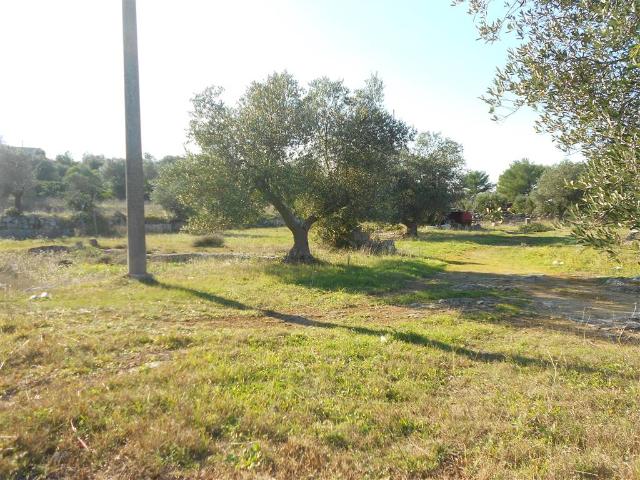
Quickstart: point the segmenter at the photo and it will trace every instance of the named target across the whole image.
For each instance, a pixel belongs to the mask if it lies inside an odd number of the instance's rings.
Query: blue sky
[[[321,75],[342,79],[355,88],[374,72],[385,81],[387,106],[419,130],[439,131],[463,144],[469,168],[487,170],[495,179],[511,161],[524,157],[549,165],[563,158],[548,136],[534,133],[532,112],[521,112],[498,124],[489,120],[488,108],[479,98],[490,84],[496,67],[504,62],[507,44],[487,45],[477,40],[477,34],[464,7],[451,7],[449,0],[274,0],[268,1],[248,0],[138,0],[143,149],[157,157],[183,152],[191,96],[212,83],[225,87],[231,102],[241,94],[251,80],[262,79],[272,71],[287,69],[303,83]],[[3,47],[0,83],[0,134],[7,143],[44,148],[50,157],[69,149],[78,159],[85,151],[123,157],[124,145],[120,1],[114,0],[0,0],[0,43]]]

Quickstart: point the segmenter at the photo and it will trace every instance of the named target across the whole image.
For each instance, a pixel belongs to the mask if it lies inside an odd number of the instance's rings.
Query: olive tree
[[[370,204],[377,187],[383,184],[393,158],[412,136],[412,130],[386,110],[383,103],[383,85],[377,77],[371,77],[362,88],[351,91],[342,82],[321,78],[304,88],[287,72],[271,74],[264,82],[253,82],[235,105],[228,105],[222,99],[222,88],[210,87],[194,98],[190,136],[199,150],[172,170],[189,187],[178,196],[195,211],[194,223],[217,227],[241,224],[260,214],[267,205],[274,206],[293,235],[293,246],[284,260],[291,262],[313,262],[308,239],[309,230],[319,220],[348,207],[357,214]]]
[[[509,50],[505,67],[497,71],[494,82],[485,98],[497,119],[522,106],[531,106],[539,112],[537,128],[551,133],[564,150],[579,149],[588,160],[584,178],[575,184],[585,193],[580,206],[575,212],[577,237],[583,241],[601,247],[610,246],[617,238],[616,230],[621,227],[640,228],[640,155],[639,151],[640,112],[640,10],[637,0],[593,1],[539,0],[456,0],[456,3],[465,3],[477,22],[481,38],[493,42],[503,34],[514,34],[520,45]]]
[[[97,201],[103,198],[105,193],[103,182],[97,172],[84,164],[79,164],[72,167],[67,171],[63,180],[66,187],[65,194],[65,199],[69,207],[77,212],[92,213],[95,211]]]
[[[108,190],[111,196],[119,200],[124,200],[126,197],[126,164],[124,159],[114,158],[108,158],[110,159],[105,159],[99,170],[99,174],[105,186]]]
[[[554,165],[547,167],[541,176],[536,187],[531,196],[534,203],[536,212],[542,215],[552,216],[558,218],[564,218],[571,208],[578,204],[582,198],[584,192],[578,185],[585,171],[585,164],[581,162],[571,162],[566,160]]]
[[[14,207],[17,212],[22,212],[23,208],[23,197],[35,184],[34,164],[33,157],[17,148],[0,145],[0,194],[4,196],[12,196],[14,200]]]
[[[187,164],[184,158],[177,159],[166,161],[160,165],[157,178],[153,182],[153,188],[151,196],[152,201],[162,206],[165,210],[171,214],[174,220],[185,221],[189,219],[193,214],[193,209],[189,207],[187,199],[180,196],[189,190],[189,174],[192,164]],[[192,165],[197,168],[197,163]]]
[[[392,196],[398,221],[407,227],[407,236],[417,237],[418,225],[436,221],[446,215],[454,202],[463,196],[464,157],[462,145],[437,133],[426,132],[420,134],[413,145],[399,154],[394,183],[395,187]]]

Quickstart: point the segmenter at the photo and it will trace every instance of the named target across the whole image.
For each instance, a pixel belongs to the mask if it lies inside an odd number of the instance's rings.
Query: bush
[[[360,249],[362,252],[372,255],[394,255],[397,253],[397,249],[394,240],[390,239],[385,240],[379,239],[374,238],[365,243]]]
[[[220,247],[224,246],[224,239],[221,235],[217,234],[211,234],[200,237],[196,238],[191,244],[195,247]]]
[[[360,226],[363,230],[372,234],[378,232],[379,232],[388,236],[395,236],[402,237],[406,230],[406,226],[399,223],[394,223],[376,222],[370,221],[361,223]]]
[[[529,224],[524,224],[519,226],[517,232],[520,233],[534,233],[547,232],[553,230],[553,228],[547,225],[537,222]]]
[[[578,188],[577,182],[586,169],[585,163],[573,163],[567,160],[547,168],[541,177],[535,190],[533,191],[532,196],[536,203],[536,213],[543,215],[552,216],[558,218],[563,218],[570,208],[578,203],[582,198],[584,193],[582,188]]]
[[[39,181],[36,186],[36,196],[43,198],[52,198],[50,197],[59,198],[64,196],[65,190],[65,186],[63,182],[59,181]]]
[[[3,215],[9,217],[18,217],[22,215],[21,211],[14,207],[9,207],[4,211]]]
[[[360,237],[363,232],[359,227],[359,223],[355,217],[348,209],[344,208],[330,216],[321,219],[315,226],[314,231],[318,239],[325,245],[331,248],[340,249],[356,249],[361,247],[363,243]]]
[[[99,213],[97,212],[76,212],[71,219],[72,223],[77,231],[78,235],[111,235],[114,233],[109,221],[109,220]]]
[[[359,250],[367,254],[378,255],[392,255],[397,253],[395,242],[391,239],[382,239],[372,236],[374,224],[369,224],[362,226],[349,227],[338,221],[329,225],[323,224],[324,228],[318,231],[318,236],[321,241],[330,248],[339,249]]]
[[[504,195],[494,192],[483,192],[476,196],[474,204],[474,211],[482,215],[485,215],[487,211],[494,210],[505,210],[509,204],[508,199]]]
[[[194,213],[193,209],[188,205],[181,201],[180,196],[181,193],[190,189],[186,181],[185,176],[181,169],[183,168],[184,160],[164,166],[160,170],[159,175],[153,182],[153,190],[151,194],[152,201],[162,206],[164,210],[170,213],[174,220],[181,221],[185,221],[192,217]]]
[[[110,220],[111,224],[115,226],[126,226],[126,222],[127,218],[125,214],[119,211],[116,211],[111,215]]]
[[[518,195],[515,199],[512,205],[511,210],[512,212],[517,214],[532,215],[536,207],[536,205],[531,196],[527,195]]]

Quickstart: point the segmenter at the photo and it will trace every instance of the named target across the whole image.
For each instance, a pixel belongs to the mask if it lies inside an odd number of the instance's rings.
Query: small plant
[[[210,234],[208,235],[202,236],[195,239],[192,244],[195,247],[200,247],[198,248],[207,247],[220,247],[224,246],[224,239],[222,235],[216,234]]]
[[[22,215],[22,212],[18,209],[14,207],[9,207],[4,211],[3,215],[9,217],[18,217]]]
[[[548,232],[554,229],[548,225],[537,222],[532,223],[520,225],[517,230],[517,233],[535,233]]]
[[[491,208],[487,207],[489,208],[486,208],[485,218],[486,218],[492,222],[499,223],[503,221],[504,217],[504,213],[501,207]]]

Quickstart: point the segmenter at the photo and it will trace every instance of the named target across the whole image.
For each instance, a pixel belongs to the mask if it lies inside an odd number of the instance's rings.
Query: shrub
[[[519,226],[517,232],[520,233],[534,233],[547,232],[553,230],[553,228],[547,225],[537,222],[529,224],[524,224]]]
[[[394,255],[397,253],[397,249],[394,240],[390,239],[385,240],[372,238],[359,249],[363,252],[372,255]]]
[[[390,236],[396,236],[400,237],[404,235],[406,228],[405,226],[399,223],[394,223],[376,222],[371,221],[367,222],[364,222],[360,224],[361,229],[372,234],[378,232],[385,235]]]
[[[319,230],[318,237],[324,244],[331,248],[338,249],[342,249],[359,250],[367,254],[376,255],[392,255],[397,253],[395,242],[391,239],[381,239],[371,235],[374,233],[374,224],[369,224],[350,228],[344,223],[338,221],[330,226],[323,222],[323,228]]]
[[[22,212],[18,209],[14,207],[9,207],[4,211],[3,215],[9,217],[18,217],[22,215]]]
[[[98,212],[77,212],[70,218],[73,225],[79,235],[111,235],[114,233],[108,219]]]
[[[111,224],[115,226],[126,226],[126,222],[127,218],[125,214],[119,211],[116,211],[111,215],[110,220]]]
[[[474,211],[484,216],[488,210],[503,210],[507,208],[508,204],[508,199],[504,195],[494,192],[484,192],[477,195],[474,204]]]
[[[518,195],[513,202],[511,209],[512,212],[517,214],[532,215],[536,207],[536,205],[530,195]]]
[[[195,247],[220,247],[224,246],[224,239],[221,235],[217,234],[211,234],[200,237],[196,238],[191,244]]]
[[[337,212],[318,221],[314,229],[317,238],[325,245],[331,248],[340,249],[360,248],[364,242],[361,237],[364,232],[360,229],[358,220],[349,209],[343,208]]]
[[[582,187],[578,187],[577,181],[586,170],[586,165],[583,163],[574,163],[566,160],[553,166],[547,168],[541,177],[536,188],[531,195],[536,204],[536,213],[555,217],[559,218],[563,218],[570,208],[578,203],[583,197],[583,193]]]

